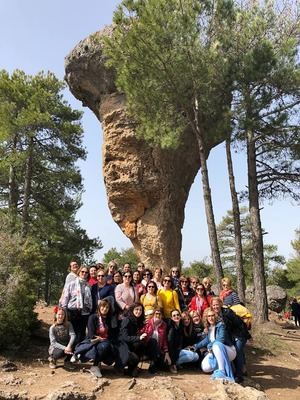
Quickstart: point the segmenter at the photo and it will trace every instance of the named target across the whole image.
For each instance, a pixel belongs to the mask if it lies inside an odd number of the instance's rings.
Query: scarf
[[[223,301],[225,297],[226,297],[232,293],[232,289],[225,289],[221,291],[219,295],[219,296],[221,299]]]

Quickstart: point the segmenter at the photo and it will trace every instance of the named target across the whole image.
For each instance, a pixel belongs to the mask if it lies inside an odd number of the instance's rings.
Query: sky
[[[112,20],[113,13],[120,0],[50,0],[0,0],[0,69],[4,69],[11,73],[14,69],[20,69],[31,75],[41,71],[51,71],[60,79],[64,79],[64,59],[80,40],[110,24]],[[85,111],[82,121],[84,132],[84,144],[88,153],[87,160],[79,163],[84,182],[83,204],[77,215],[81,225],[91,237],[99,237],[104,247],[96,254],[99,262],[105,253],[112,247],[119,249],[131,247],[131,243],[113,221],[108,208],[106,193],[103,181],[101,152],[102,140],[101,125],[89,108],[83,108],[80,102],[75,99],[67,88],[64,96],[72,107]],[[199,173],[191,189],[185,212],[185,220],[182,232],[183,238],[181,257],[186,267],[193,260],[209,259],[210,251],[201,184]],[[288,258],[292,256],[293,250],[290,243],[295,237],[295,230],[300,228],[299,208],[289,200],[275,201],[271,204],[265,203],[261,212],[262,224],[267,233],[264,237],[264,242],[278,245],[278,252]],[[208,164],[216,222],[219,222],[231,206],[225,156],[225,145],[221,144],[212,150],[208,160]],[[238,190],[245,190],[247,182],[245,154],[239,151],[233,154],[237,187]]]

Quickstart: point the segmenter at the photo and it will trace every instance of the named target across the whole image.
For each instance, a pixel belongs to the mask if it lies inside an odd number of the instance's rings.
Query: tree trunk
[[[235,179],[233,170],[233,166],[231,154],[231,143],[230,139],[226,139],[226,152],[229,181],[232,203],[233,221],[234,227],[235,255],[235,259],[237,282],[237,290],[240,300],[245,304],[245,279],[243,267],[242,241],[241,235],[241,231],[240,212],[238,198],[235,186]]]
[[[31,137],[30,136],[28,150],[28,154],[26,162],[25,172],[24,193],[23,205],[22,218],[22,233],[24,237],[28,234],[29,220],[29,208],[31,193],[32,180],[33,166],[33,138]]]
[[[204,149],[203,139],[198,135],[196,135],[199,148],[200,163],[201,169],[202,183],[205,208],[208,231],[211,250],[212,260],[214,266],[216,279],[218,287],[221,288],[221,280],[224,276],[221,262],[220,253],[218,243],[217,234],[212,201],[208,172],[206,158],[205,147]]]
[[[17,214],[18,198],[18,191],[16,174],[15,167],[12,162],[9,169],[9,197],[8,202],[9,210],[11,217],[11,221],[12,227],[15,227]],[[16,153],[17,143],[17,135],[15,134],[13,138],[12,145],[12,154]]]
[[[264,266],[263,239],[260,216],[258,187],[257,182],[256,157],[256,153],[255,142],[253,133],[249,131],[247,134],[247,151],[248,173],[249,201],[250,220],[253,249],[253,270],[255,294],[255,307],[256,305],[255,313],[257,321],[261,323],[268,321],[268,312],[265,273]]]

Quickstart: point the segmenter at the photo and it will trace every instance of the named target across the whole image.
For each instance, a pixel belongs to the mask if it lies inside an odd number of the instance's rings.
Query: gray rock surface
[[[273,311],[278,313],[282,311],[283,311],[284,308],[286,304],[287,298],[287,294],[285,290],[278,286],[272,285],[271,286],[267,286],[267,290],[268,308]]]

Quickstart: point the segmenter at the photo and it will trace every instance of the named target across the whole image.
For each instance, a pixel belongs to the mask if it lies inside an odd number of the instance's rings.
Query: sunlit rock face
[[[105,66],[105,61],[102,51],[101,37],[110,33],[110,27],[102,31],[94,34],[79,43],[66,58],[65,66],[66,74],[65,78],[74,96],[80,100],[93,111],[101,123],[103,132],[103,173],[109,208],[112,216],[123,232],[131,241],[141,259],[147,266],[152,268],[158,266],[162,267],[166,270],[170,267],[180,265],[180,253],[182,241],[181,231],[184,220],[184,209],[191,185],[199,168],[199,160],[196,141],[190,132],[186,132],[183,136],[181,146],[175,150],[163,150],[149,146],[145,141],[136,138],[134,123],[126,114],[126,101],[123,95],[117,92],[114,81],[114,72]]]

